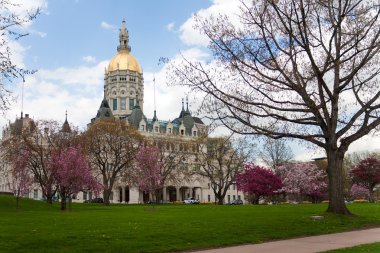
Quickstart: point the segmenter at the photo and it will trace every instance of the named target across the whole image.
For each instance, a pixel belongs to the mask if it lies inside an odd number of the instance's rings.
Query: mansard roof
[[[108,101],[104,98],[102,101],[96,116],[96,119],[109,118],[113,117],[113,115],[108,103]]]

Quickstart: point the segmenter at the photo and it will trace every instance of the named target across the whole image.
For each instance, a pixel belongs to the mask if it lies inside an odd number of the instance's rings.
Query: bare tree
[[[133,167],[135,161],[135,157],[142,141],[142,136],[134,129],[123,121],[113,120],[101,120],[94,123],[90,127],[83,135],[83,142],[86,148],[94,172],[101,177],[103,190],[104,205],[110,205],[110,196],[116,179],[120,176],[126,177],[128,174],[126,170]]]
[[[328,212],[350,214],[344,203],[344,183],[342,166],[344,156],[350,144],[378,128],[380,121],[380,86],[378,81],[380,40],[380,7],[377,1],[352,0],[348,1],[330,0],[301,1],[297,0],[260,0],[241,3],[240,24],[234,25],[226,16],[203,18],[198,17],[197,28],[211,40],[209,46],[215,59],[209,66],[184,59],[182,64],[171,64],[168,80],[173,84],[182,84],[190,87],[195,92],[203,91],[206,95],[202,104],[202,110],[234,132],[245,134],[264,135],[275,139],[286,138],[294,138],[311,143],[325,150],[328,159],[329,201]]]
[[[266,165],[274,170],[276,170],[277,166],[281,165],[288,162],[293,158],[293,154],[292,151],[288,145],[287,147],[285,140],[281,139],[272,139],[267,137],[264,142],[260,150],[258,155]]]
[[[10,90],[8,88],[9,84],[15,79],[20,78],[24,79],[25,75],[34,73],[36,71],[24,69],[16,65],[12,58],[12,52],[9,43],[12,40],[17,40],[29,34],[27,33],[23,33],[22,26],[36,18],[40,14],[40,9],[30,10],[25,11],[25,14],[18,14],[19,12],[14,11],[23,7],[18,4],[12,3],[12,1],[6,0],[1,0],[0,3],[0,70],[0,111],[8,110]]]
[[[210,186],[214,193],[218,204],[222,205],[228,188],[235,182],[235,178],[238,173],[244,170],[244,165],[248,160],[251,153],[251,149],[247,143],[242,140],[234,141],[230,138],[224,137],[220,137],[216,138],[201,138],[198,143],[199,147],[199,151],[197,154],[197,161],[194,169],[194,173],[200,176],[207,178],[210,182]]]
[[[195,149],[196,145],[188,141],[184,141],[177,137],[168,135],[164,135],[162,136],[154,136],[151,140],[151,144],[157,147],[159,152],[160,171],[160,175],[161,185],[163,186],[169,184],[176,185],[180,182],[184,182],[184,181],[189,179],[190,175],[188,174],[190,173],[188,163],[191,163],[192,155],[196,151]],[[162,189],[156,190],[156,202],[158,203],[161,199]]]

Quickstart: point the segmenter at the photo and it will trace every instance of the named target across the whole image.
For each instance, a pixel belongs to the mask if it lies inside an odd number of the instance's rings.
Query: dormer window
[[[159,127],[157,125],[155,128],[155,132],[158,132],[159,131]]]
[[[195,131],[193,131],[193,136],[197,136],[197,132]]]
[[[170,128],[168,128],[168,133],[172,133],[172,129]]]
[[[145,126],[143,125],[141,125],[140,128],[141,131],[145,131]]]

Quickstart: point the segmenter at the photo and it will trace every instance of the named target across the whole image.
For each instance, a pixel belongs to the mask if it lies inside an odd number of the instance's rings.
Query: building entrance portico
[[[130,199],[130,191],[129,186],[121,186],[123,187],[119,187],[118,191],[119,195],[118,202],[121,203],[129,203]]]
[[[175,186],[170,186],[166,187],[167,197],[167,199],[164,199],[164,201],[175,202],[177,201],[177,190]]]
[[[192,190],[192,197],[195,199],[199,200],[201,202],[203,201],[202,196],[202,187],[193,187]]]

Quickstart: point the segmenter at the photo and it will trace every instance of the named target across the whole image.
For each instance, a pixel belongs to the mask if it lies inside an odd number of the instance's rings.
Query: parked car
[[[237,200],[233,200],[230,204],[233,205],[242,205],[243,203],[244,202],[240,199],[235,199]]]
[[[182,202],[185,204],[199,204],[200,203],[199,200],[195,199],[192,197],[188,198],[187,198]]]
[[[84,201],[84,203],[103,203],[103,201],[104,203],[103,198],[97,197],[98,198],[89,199]]]

